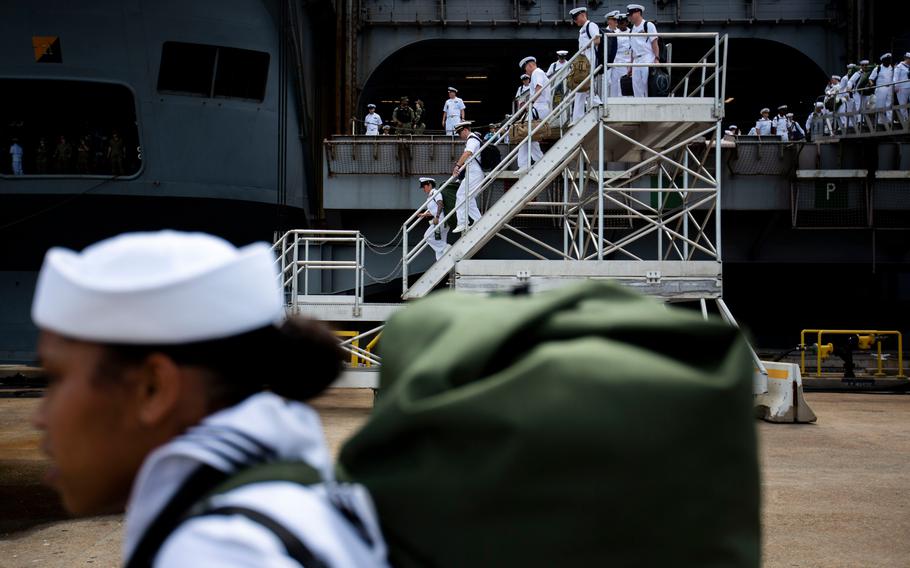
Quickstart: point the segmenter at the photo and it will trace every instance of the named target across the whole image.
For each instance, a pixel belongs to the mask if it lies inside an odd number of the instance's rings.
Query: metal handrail
[[[354,312],[359,313],[364,297],[364,274],[365,240],[359,231],[337,230],[305,230],[299,229],[287,231],[272,245],[272,250],[277,253],[276,264],[281,264],[278,268],[279,281],[284,291],[290,294],[290,307],[296,309],[299,304],[299,281],[303,274],[303,296],[309,295],[310,270],[354,270]],[[354,260],[336,260],[310,259],[310,247],[323,245],[328,243],[339,244],[350,244],[354,246]],[[304,248],[301,260],[301,248]]]
[[[599,73],[606,81],[606,74],[602,72],[605,67],[664,67],[679,68],[684,67],[701,68],[703,72],[702,84],[695,88],[704,91],[704,86],[713,80],[716,100],[722,101],[721,77],[725,81],[726,53],[724,49],[724,65],[716,56],[713,62],[707,60],[712,53],[720,53],[721,46],[720,35],[715,32],[699,32],[641,33],[621,32],[633,37],[698,38],[714,38],[714,46],[694,64],[678,63],[641,63],[592,65],[588,76],[574,89],[564,94],[561,103],[534,127],[531,108],[544,92],[532,92],[516,113],[503,123],[492,137],[481,144],[480,148],[462,167],[468,169],[470,160],[478,160],[484,149],[498,142],[519,119],[527,121],[528,133],[491,172],[485,174],[482,183],[473,191],[467,191],[462,206],[467,207],[472,199],[490,187],[499,174],[514,160],[521,145],[526,143],[530,146],[536,133],[542,128],[557,120],[584,87],[589,86],[589,91],[593,91],[594,79]],[[405,221],[402,226],[402,293],[408,290],[408,266],[428,245],[426,239],[420,238],[413,248],[409,248],[408,235],[419,223],[433,196],[424,201]],[[595,36],[573,55],[562,68],[549,79],[551,84],[564,80],[571,71],[573,62],[587,51],[594,42]],[[437,188],[437,193],[442,191],[458,179],[453,175]],[[439,223],[444,224],[455,214],[455,210],[447,211]],[[706,80],[703,73],[707,69],[713,69],[714,73]],[[588,97],[588,109],[593,108],[593,97]],[[723,47],[726,48],[726,35]]]
[[[806,350],[805,337],[807,333],[817,334],[817,346],[821,346],[821,342],[823,334],[850,335],[897,336],[898,341],[898,378],[905,378],[903,363],[903,349],[902,332],[894,330],[848,330],[826,329],[803,329],[800,334],[800,342],[801,358],[800,369],[802,373],[805,373],[805,354]],[[817,360],[816,377],[821,377],[821,349],[818,349],[817,356]],[[881,363],[882,359],[881,348],[881,341],[877,338],[879,365],[879,373],[883,374]]]

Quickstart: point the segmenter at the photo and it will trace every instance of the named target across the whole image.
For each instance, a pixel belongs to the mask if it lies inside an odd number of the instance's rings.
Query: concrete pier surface
[[[817,425],[775,425],[758,422],[763,474],[764,566],[768,568],[907,567],[910,551],[910,481],[910,395],[810,393],[806,397],[820,418]],[[0,568],[93,566],[117,567],[122,526],[120,516],[65,521],[54,496],[40,485],[40,475],[46,463],[37,448],[39,436],[30,427],[28,417],[39,400],[34,398],[1,398],[0,403]],[[371,391],[335,389],[313,403],[320,413],[333,451],[367,419],[372,403]]]

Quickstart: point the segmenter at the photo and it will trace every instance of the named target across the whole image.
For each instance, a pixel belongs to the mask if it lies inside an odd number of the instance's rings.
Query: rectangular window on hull
[[[3,142],[0,164],[0,175],[28,176],[35,175],[80,176],[131,176],[139,171],[142,159],[133,94],[126,86],[115,84],[85,81],[22,79],[0,79],[0,138]]]
[[[159,92],[211,97],[231,98],[262,101],[265,95],[270,57],[268,53],[243,49],[176,42],[167,42],[163,45],[158,84]]]

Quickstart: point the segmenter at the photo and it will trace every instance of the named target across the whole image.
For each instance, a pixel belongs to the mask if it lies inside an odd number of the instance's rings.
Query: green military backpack
[[[717,320],[704,321],[699,314],[663,305],[617,285],[589,281],[533,296],[470,296],[452,292],[435,293],[394,315],[382,338],[381,396],[369,421],[341,450],[339,476],[364,484],[372,493],[390,550],[390,562],[395,567],[614,566],[754,568],[759,565],[759,481],[751,391],[751,367],[746,343],[737,330]]]

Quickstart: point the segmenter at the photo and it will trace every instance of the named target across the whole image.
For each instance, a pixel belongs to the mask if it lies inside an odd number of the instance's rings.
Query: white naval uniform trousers
[[[894,77],[896,95],[897,101],[897,105],[907,105],[910,101],[910,66],[904,61],[895,66]],[[900,119],[905,123],[910,117],[910,109],[906,108],[902,109],[898,109]]]
[[[869,78],[875,81],[876,85],[875,92],[875,102],[877,123],[881,125],[890,124],[892,121],[892,112],[891,108],[893,99],[892,97],[893,89],[894,67],[885,67],[880,65],[875,68]]]
[[[450,246],[447,242],[448,230],[447,223],[441,221],[445,214],[443,209],[438,203],[443,199],[438,189],[434,189],[429,195],[431,199],[427,205],[427,211],[434,216],[432,219],[428,219],[429,225],[428,229],[424,232],[424,237],[428,244],[434,251],[436,260],[440,259]],[[436,238],[437,227],[439,230],[439,238]],[[437,219],[440,221],[440,225],[434,224]]]
[[[531,81],[529,86],[528,97],[533,97],[538,85],[542,87],[542,91],[540,95],[533,103],[533,120],[542,120],[549,116],[551,109],[550,103],[551,97],[551,90],[549,84],[549,77],[539,68],[532,73]],[[528,145],[527,140],[519,144],[517,160],[519,169],[526,169],[530,166]],[[543,154],[539,142],[533,141],[530,145],[530,161],[537,162],[542,158]]]
[[[578,92],[575,97],[573,105],[572,123],[576,122],[582,118],[585,114],[589,96],[591,96],[592,104],[597,105],[603,104],[598,93],[599,90],[598,83],[595,76],[594,85],[590,85],[588,92]],[[579,29],[579,50],[583,49],[591,42],[591,38],[597,37],[600,33],[599,27],[589,20],[586,24]],[[596,56],[595,47],[592,42],[580,56],[586,56],[592,68],[596,65]]]
[[[656,59],[653,52],[652,43],[657,37],[637,37],[631,38],[633,55],[635,63],[654,63]],[[632,76],[633,82],[634,97],[648,97],[648,79],[651,67],[634,67]],[[634,33],[657,33],[656,26],[651,22],[647,21],[643,21],[642,25],[635,26],[630,30]]]
[[[447,99],[444,105],[444,111],[446,116],[445,129],[447,135],[453,135],[455,126],[461,121],[461,112],[465,107],[464,102],[458,97]]]
[[[633,60],[631,38],[626,35],[629,32],[617,31],[617,52],[614,61],[615,64],[622,63],[631,63]],[[628,68],[624,67],[616,67],[612,69],[611,78],[611,96],[615,97],[619,97],[623,96],[621,89],[621,77],[628,75]]]
[[[460,183],[456,193],[456,212],[457,224],[466,228],[469,217],[474,223],[482,217],[474,194],[465,204],[467,196],[477,190],[483,181],[484,175],[479,163],[479,150],[482,144],[480,137],[472,133],[465,144],[465,150],[471,152],[472,156],[464,166],[467,170],[465,177]]]

